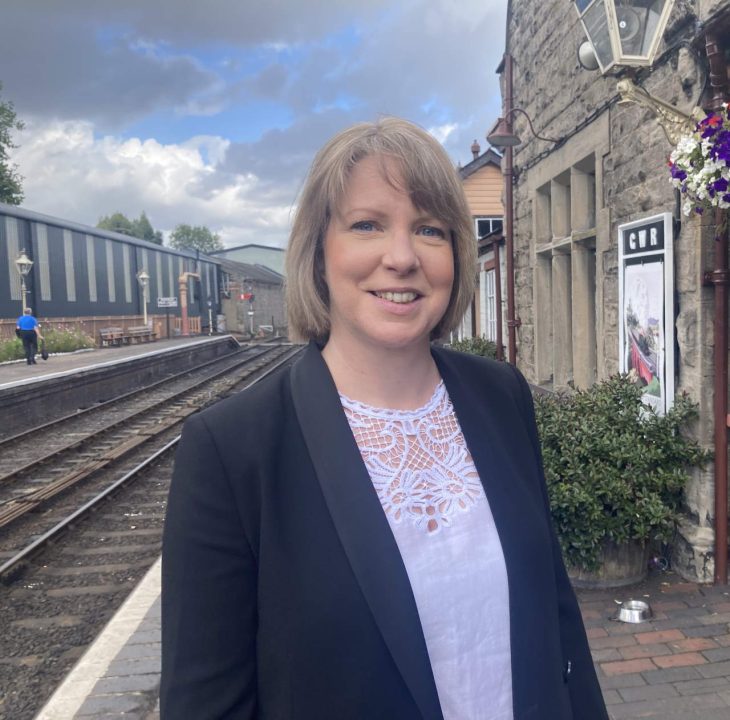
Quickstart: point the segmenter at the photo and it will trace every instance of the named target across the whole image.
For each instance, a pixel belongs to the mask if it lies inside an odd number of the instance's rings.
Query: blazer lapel
[[[406,571],[396,543],[341,406],[335,385],[317,346],[312,342],[304,355],[293,367],[291,373],[292,396],[297,417],[328,508],[351,566],[387,646],[424,719],[429,720],[442,720],[441,710],[416,605]]]

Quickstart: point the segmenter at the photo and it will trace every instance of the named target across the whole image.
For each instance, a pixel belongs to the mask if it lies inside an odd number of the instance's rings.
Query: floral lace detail
[[[400,524],[405,518],[428,533],[435,533],[452,524],[454,517],[461,512],[468,512],[483,495],[483,489],[467,447],[445,387],[441,381],[428,403],[418,410],[406,411],[374,408],[340,395],[341,402],[359,449],[384,510],[394,523]]]

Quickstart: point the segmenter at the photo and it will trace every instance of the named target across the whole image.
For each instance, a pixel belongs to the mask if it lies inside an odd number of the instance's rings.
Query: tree
[[[156,244],[162,245],[162,232],[154,230],[145,212],[143,211],[138,219],[133,222],[134,236]]]
[[[109,216],[105,216],[99,219],[96,227],[145,240],[150,242],[162,245],[162,232],[154,230],[144,210],[138,219],[132,221],[120,212],[116,212]]]
[[[198,250],[204,253],[209,253],[214,251],[223,249],[223,245],[218,234],[211,232],[206,226],[192,226],[184,224],[180,224],[175,227],[170,236],[170,246],[177,249]]]
[[[12,205],[19,205],[23,199],[22,182],[23,178],[17,173],[17,165],[10,163],[9,158],[9,150],[19,147],[12,140],[12,131],[21,131],[24,127],[24,123],[17,119],[13,103],[0,101],[0,201]],[[0,92],[2,89],[2,84],[0,84]]]
[[[135,233],[134,223],[130,220],[121,212],[116,212],[111,215],[100,218],[97,224],[98,228],[104,229],[133,237],[137,237]]]

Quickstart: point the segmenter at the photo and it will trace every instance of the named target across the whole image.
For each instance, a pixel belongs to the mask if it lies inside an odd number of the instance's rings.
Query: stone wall
[[[555,0],[540,3],[512,0],[508,17],[508,51],[513,57],[513,104],[528,112],[539,134],[562,140],[557,145],[534,138],[521,115],[515,115],[515,126],[524,143],[515,149],[514,217],[516,309],[522,323],[518,333],[518,364],[531,382],[544,382],[550,370],[555,390],[589,376],[599,380],[619,371],[619,308],[618,225],[661,213],[677,211],[666,165],[672,147],[652,112],[634,104],[618,104],[616,77],[583,70],[577,62],[577,47],[586,39],[572,3]],[[676,325],[676,392],[687,392],[700,406],[700,417],[693,430],[705,447],[712,444],[712,290],[702,285],[702,274],[711,265],[712,237],[698,219],[681,217],[674,238]],[[713,492],[712,467],[695,474],[687,489],[687,511],[675,549],[674,566],[688,578],[711,582],[714,568],[712,558]],[[693,53],[682,47],[652,69],[640,71],[637,82],[653,95],[688,113],[698,100],[704,78]],[[595,225],[586,236],[561,228],[560,207],[571,199],[561,195],[564,183],[576,177],[575,164],[585,159],[595,178]],[[696,26],[687,22],[692,5],[675,6],[666,36],[681,34],[691,40]],[[581,349],[581,333],[587,333],[595,347],[591,370]],[[704,20],[728,0],[706,0],[698,4]],[[582,281],[575,265],[595,260],[595,276]],[[571,296],[561,297],[559,284],[573,263]],[[539,206],[544,201],[551,205],[552,232]],[[585,307],[585,282],[594,294],[593,304]],[[572,326],[565,324],[558,313],[572,313]],[[554,313],[550,327],[546,301]],[[576,207],[565,210],[574,219]]]

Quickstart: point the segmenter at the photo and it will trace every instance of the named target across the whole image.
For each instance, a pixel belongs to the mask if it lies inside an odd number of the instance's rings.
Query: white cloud
[[[442,125],[428,128],[428,132],[432,135],[442,144],[446,143],[446,142],[449,137],[458,127],[458,123],[448,123]]]
[[[230,142],[220,137],[199,136],[179,144],[163,144],[155,140],[123,139],[113,136],[95,138],[91,123],[78,121],[29,122],[19,147],[12,160],[18,163],[24,176],[25,208],[94,226],[100,217],[118,211],[135,218],[144,210],[155,228],[168,232],[178,223],[203,224],[220,233],[227,245],[249,242],[282,245],[287,236],[290,206],[278,206],[257,197],[261,182],[255,175],[248,173],[217,174],[218,163],[224,160]]]

